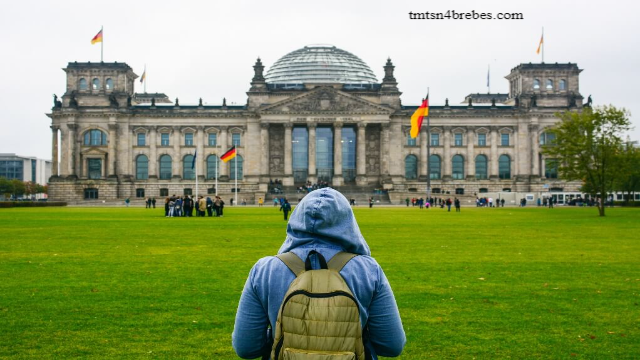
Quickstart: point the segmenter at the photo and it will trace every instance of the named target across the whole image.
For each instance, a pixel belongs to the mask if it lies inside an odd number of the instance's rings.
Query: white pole
[[[219,167],[219,163],[220,159],[218,158],[217,157],[216,165],[215,182],[215,194],[217,197],[218,193],[218,185]]]
[[[194,157],[195,165],[195,181],[196,179],[195,186],[195,195],[197,200],[198,192],[198,164],[197,155],[197,151],[196,149]]]
[[[103,51],[104,37],[103,26],[101,26],[101,34],[102,38],[101,43],[101,62],[103,62]]]
[[[234,202],[237,207],[238,203],[238,188],[237,184],[238,180],[238,171],[237,167],[238,157],[237,150],[236,148],[235,165],[235,198]]]

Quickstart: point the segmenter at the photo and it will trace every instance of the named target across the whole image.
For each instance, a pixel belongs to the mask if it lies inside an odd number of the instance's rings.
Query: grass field
[[[395,293],[408,339],[402,358],[511,359],[549,358],[620,359],[640,359],[640,209],[609,209],[606,218],[599,218],[595,209],[564,208],[552,209],[466,209],[459,214],[434,209],[420,211],[415,208],[357,208],[356,217],[373,254],[384,269]],[[160,211],[135,208],[57,208],[0,210],[0,358],[236,358],[230,340],[238,299],[250,268],[260,257],[275,254],[285,237],[285,224],[275,207],[260,208],[225,208],[225,218],[166,219]]]

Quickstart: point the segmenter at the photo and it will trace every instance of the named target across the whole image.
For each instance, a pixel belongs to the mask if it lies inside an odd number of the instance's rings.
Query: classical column
[[[309,132],[308,137],[309,141],[308,146],[308,158],[309,156],[308,165],[308,173],[309,177],[316,177],[316,123],[308,123],[307,127]]]
[[[180,166],[182,162],[182,159],[180,151],[181,132],[179,126],[173,126],[173,145],[172,168],[172,178],[181,178],[182,175],[180,171]]]
[[[78,156],[79,151],[77,151],[76,140],[76,134],[77,124],[67,124],[68,130],[68,140],[67,138],[69,149],[69,159],[68,163],[69,167],[67,171],[68,171],[68,175],[73,176],[77,175],[76,169],[78,169],[78,165],[79,161]]]
[[[204,149],[205,139],[204,126],[197,126],[197,142],[196,146],[197,150],[197,156],[196,160],[198,164],[198,170],[196,175],[202,179],[204,179],[205,175],[205,157]]]
[[[260,172],[262,176],[269,177],[269,165],[270,161],[269,156],[269,123],[261,123],[260,137],[261,141],[261,170]]]
[[[382,127],[380,153],[381,157],[380,161],[381,167],[381,176],[384,177],[390,175],[390,147],[389,149],[390,143],[390,123],[382,123],[381,126]]]
[[[528,133],[529,124],[520,122],[517,128],[517,141],[515,151],[518,160],[516,176],[518,180],[527,180],[530,174],[531,164],[530,162],[531,148],[529,144],[529,131]]]
[[[498,141],[499,143],[498,129],[495,125],[491,129],[491,146],[489,164],[490,162],[490,179],[498,179]]]
[[[292,124],[286,123],[284,126],[284,168],[285,176],[292,176]]]
[[[449,126],[445,126],[443,135],[444,139],[444,147],[442,163],[444,171],[442,175],[443,180],[450,180],[452,175],[451,142],[451,129]]]
[[[466,162],[467,166],[466,173],[466,177],[469,179],[475,179],[475,166],[474,143],[475,139],[474,132],[474,127],[468,125],[467,130],[467,157]]]
[[[219,157],[223,154],[228,150],[228,128],[225,126],[220,126],[220,146],[221,150],[217,157]],[[228,180],[228,163],[225,163],[220,160],[219,165],[219,175],[222,180]]]
[[[58,167],[58,127],[52,125],[51,127],[52,131],[52,166],[51,171],[52,177],[56,176],[56,178],[59,174]]]
[[[334,152],[333,171],[333,185],[339,186],[343,184],[342,163],[342,130],[343,124],[340,122],[336,122],[334,125]]]
[[[420,168],[419,172],[420,176],[419,181],[426,181],[428,173],[427,172],[427,142],[429,141],[427,131],[426,133],[426,126],[425,129],[421,129],[419,136],[420,142]]]
[[[356,157],[357,163],[357,176],[366,176],[366,123],[360,122],[358,123],[357,144],[357,153]]]
[[[157,167],[158,162],[157,151],[157,126],[151,126],[149,131],[150,137],[149,135],[150,156],[148,164],[149,166],[148,171],[149,169],[149,178],[158,178]]]
[[[107,176],[112,177],[116,176],[115,164],[116,156],[117,130],[118,128],[117,124],[113,123],[108,124],[109,134],[108,142],[107,171]]]
[[[530,135],[531,139],[530,141],[532,150],[531,159],[532,166],[531,170],[531,175],[536,177],[540,177],[540,171],[539,150],[538,129],[538,125],[531,125],[530,131]]]

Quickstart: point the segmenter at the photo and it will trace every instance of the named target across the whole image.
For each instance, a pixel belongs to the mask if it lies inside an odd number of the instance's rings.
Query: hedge
[[[0,201],[0,208],[24,207],[49,207],[56,206],[58,207],[63,206],[67,206],[66,202],[32,201]]]
[[[614,206],[629,207],[640,207],[640,201],[631,201],[627,202],[623,201],[614,201]]]

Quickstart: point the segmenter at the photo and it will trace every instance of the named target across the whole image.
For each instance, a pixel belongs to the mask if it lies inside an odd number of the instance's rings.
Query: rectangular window
[[[143,133],[138,133],[137,136],[137,146],[144,146],[146,145],[145,140],[145,134]]]
[[[501,134],[501,146],[509,146],[509,134]]]
[[[100,159],[88,159],[88,175],[89,179],[98,179],[102,178],[102,160]]]
[[[486,146],[486,134],[478,134],[478,146]]]
[[[439,134],[435,133],[432,133],[431,136],[431,146],[439,146]]]
[[[208,137],[208,145],[211,146],[217,146],[217,134],[214,133],[210,133]]]
[[[212,195],[210,194],[214,194],[216,193],[216,189],[214,188],[208,188],[207,190],[207,194]]]
[[[185,135],[185,146],[193,146],[193,133],[188,133],[186,134]]]
[[[159,191],[159,195],[163,197],[169,196],[168,195],[169,193],[167,188],[160,188]]]
[[[136,197],[139,198],[144,198],[145,196],[145,189],[141,188],[137,188],[139,189],[136,189]]]
[[[232,145],[235,146],[240,146],[241,144],[241,134],[237,133],[233,133],[232,136]]]
[[[416,138],[412,138],[410,134],[408,134],[407,137],[407,146],[416,146]]]
[[[161,136],[161,146],[168,146],[170,145],[169,140],[169,134],[167,133],[162,133]]]
[[[183,190],[183,194],[186,196],[187,195],[191,196],[192,194],[192,189],[190,188],[186,188]]]
[[[457,146],[463,146],[463,138],[461,133],[456,133],[455,136],[455,141],[454,145]]]
[[[98,189],[92,188],[88,188],[84,189],[84,199],[98,199]]]
[[[36,167],[37,161],[35,160],[31,160],[31,168],[32,172],[31,175],[31,181],[35,183],[36,181]]]

